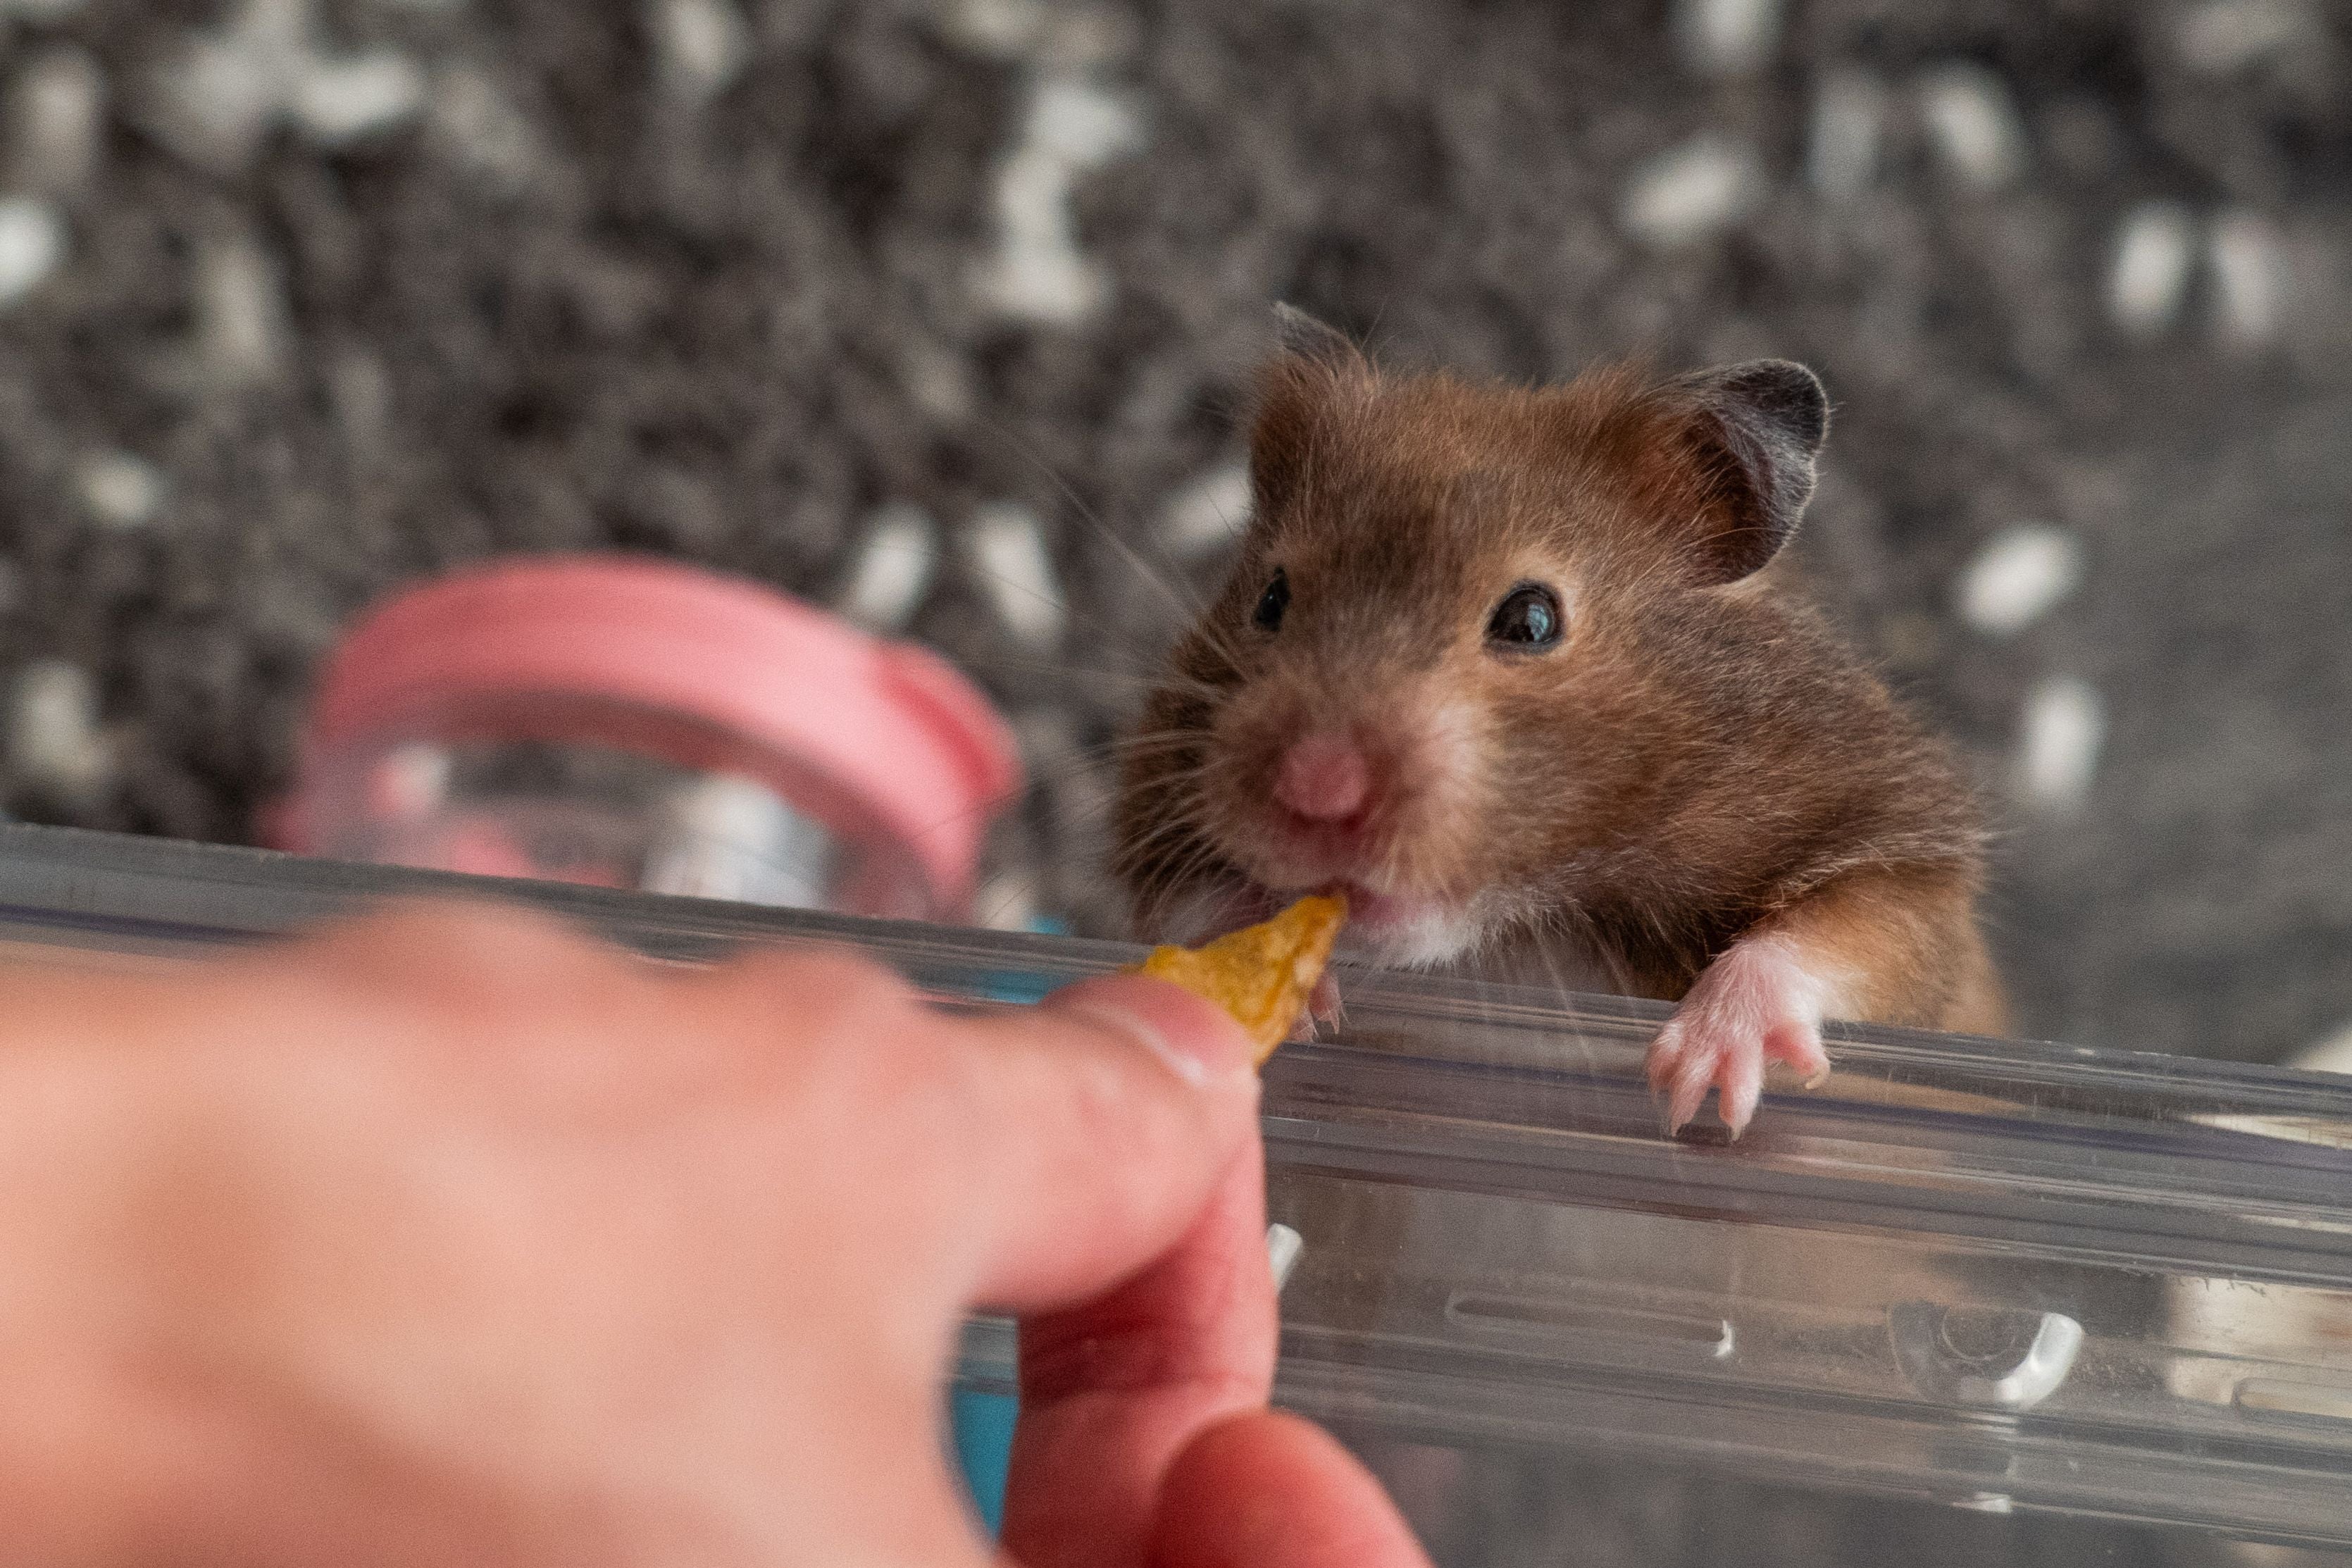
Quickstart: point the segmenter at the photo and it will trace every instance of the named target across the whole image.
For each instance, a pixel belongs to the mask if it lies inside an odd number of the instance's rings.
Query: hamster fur
[[[1768,1060],[1825,1073],[1819,1026],[1827,1016],[1994,1034],[2005,1022],[2001,994],[1976,921],[1984,841],[1977,804],[1949,755],[1768,568],[1798,526],[1829,418],[1822,383],[1801,365],[1766,360],[1664,381],[1620,365],[1538,389],[1381,371],[1337,331],[1286,310],[1283,350],[1261,374],[1250,456],[1255,512],[1232,576],[1171,658],[1146,705],[1118,783],[1118,862],[1141,936],[1195,941],[1306,890],[1343,888],[1354,906],[1347,942],[1358,954],[1389,963],[1544,979],[1680,1004],[1651,1048],[1650,1072],[1676,1128],[1696,1115],[1711,1087],[1735,1132],[1753,1115]]]

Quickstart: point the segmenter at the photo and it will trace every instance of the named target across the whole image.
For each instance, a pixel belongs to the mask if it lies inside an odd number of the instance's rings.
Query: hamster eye
[[[1486,630],[1488,644],[1516,651],[1540,652],[1555,647],[1561,637],[1563,616],[1559,599],[1553,590],[1539,584],[1519,584],[1506,595],[1494,610]]]
[[[1253,623],[1258,629],[1270,633],[1277,629],[1283,619],[1290,600],[1290,590],[1286,572],[1277,569],[1263,592],[1253,613]]]

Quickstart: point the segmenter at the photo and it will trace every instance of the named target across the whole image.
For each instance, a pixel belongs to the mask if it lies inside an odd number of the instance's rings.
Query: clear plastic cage
[[[1348,1024],[1338,1039],[1285,1048],[1265,1072],[1272,1215],[1306,1238],[1285,1294],[1281,1399],[1334,1426],[1374,1462],[1444,1564],[2224,1563],[2352,1563],[2352,1080],[2242,1065],[1874,1030],[1833,1029],[1834,1078],[1820,1091],[1771,1093],[1747,1137],[1665,1137],[1639,1069],[1654,1005],[1343,970]],[[490,891],[574,917],[644,951],[691,962],[744,942],[818,938],[861,946],[942,999],[993,1005],[1130,959],[1120,945],[940,928],[528,882],[498,882],[146,840],[15,827],[0,831],[0,939],[58,958],[181,954],[265,936],[387,893]],[[960,1377],[975,1390],[1011,1386],[1010,1326],[982,1321],[968,1331]]]

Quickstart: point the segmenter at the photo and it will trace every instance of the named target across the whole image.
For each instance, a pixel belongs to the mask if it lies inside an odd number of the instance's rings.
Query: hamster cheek
[[[1469,701],[1450,699],[1433,705],[1423,726],[1416,761],[1429,777],[1441,782],[1445,795],[1455,797],[1466,793],[1466,784],[1482,773],[1484,724],[1479,710]]]
[[[1653,1089],[1667,1096],[1667,1131],[1675,1131],[1696,1117],[1711,1089],[1719,1091],[1718,1113],[1736,1137],[1752,1117],[1760,1098],[1765,1064],[1777,1059],[1817,1081],[1830,1071],[1820,1037],[1823,1016],[1838,1010],[1841,990],[1834,975],[1809,963],[1799,945],[1778,934],[1743,938],[1704,971],[1651,1046],[1646,1068]]]

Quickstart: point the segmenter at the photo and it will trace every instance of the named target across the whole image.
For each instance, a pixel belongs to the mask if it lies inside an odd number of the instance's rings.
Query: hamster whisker
[[[1201,737],[1194,731],[1184,731],[1122,738],[1110,742],[1105,753],[1106,761],[1127,762],[1158,757],[1200,749]]]
[[[1129,839],[1122,847],[1122,853],[1150,847],[1162,835],[1195,829],[1202,805],[1202,777],[1199,765],[1167,774],[1161,785],[1168,791],[1162,818],[1139,839]]]
[[[1121,695],[1151,691],[1167,683],[1154,675],[1092,666],[1084,667],[1050,659],[1032,659],[995,654],[985,654],[962,658],[958,661],[971,669],[985,674],[1047,675],[1067,682],[1084,685],[1097,685],[1118,690]]]
[[[1174,813],[1143,836],[1121,845],[1114,855],[1115,863],[1123,870],[1140,871],[1156,857],[1152,852],[1160,849],[1169,842],[1186,835],[1198,835],[1192,807],[1197,805],[1197,789],[1179,797]]]
[[[1125,873],[1141,872],[1159,858],[1157,852],[1175,846],[1182,850],[1176,862],[1181,864],[1185,856],[1196,851],[1201,841],[1189,837],[1190,823],[1171,822],[1154,829],[1152,833],[1122,847],[1115,858],[1118,867]]]
[[[1181,619],[1193,619],[1202,616],[1206,605],[1198,594],[1180,587],[1171,576],[1172,563],[1154,563],[1108,523],[1049,462],[1003,422],[991,419],[985,423],[1005,444],[1058,489],[1075,514],[1121,555],[1139,581],[1160,595]]]

